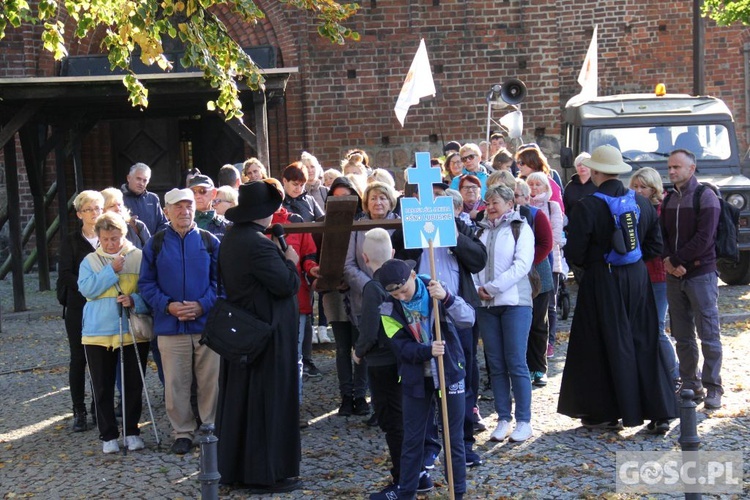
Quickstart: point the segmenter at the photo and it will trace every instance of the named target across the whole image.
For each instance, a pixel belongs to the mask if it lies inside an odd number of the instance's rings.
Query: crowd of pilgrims
[[[476,312],[474,324],[455,325],[465,360],[461,417],[464,468],[482,464],[474,448],[474,433],[486,429],[477,407],[478,394],[484,391],[493,399],[498,422],[490,440],[522,442],[533,436],[532,386],[543,387],[547,384],[548,359],[555,356],[559,290],[571,272],[577,275],[582,270],[567,264],[565,257],[567,216],[581,199],[597,190],[583,161],[591,156],[583,152],[575,161],[576,172],[565,186],[536,143],[511,148],[500,134],[493,134],[489,143],[446,143],[441,157],[431,160],[442,172],[442,182],[433,185],[433,193],[417,193],[414,185],[406,184],[403,192],[398,192],[393,174],[384,168],[373,168],[365,150],[350,150],[337,168],[324,169],[315,156],[306,152],[282,171],[283,203],[273,215],[273,224],[323,221],[328,197],[357,196],[358,204],[355,220],[399,219],[401,197],[430,195],[452,197],[459,240],[456,248],[435,248],[436,276],[444,295],[430,283],[430,260],[419,250],[404,249],[402,231],[389,229],[387,247],[393,255],[425,280],[428,293],[444,297],[458,297]],[[388,294],[366,287],[373,280],[373,267],[367,256],[368,237],[376,241],[384,232],[352,232],[340,287],[334,290],[316,290],[321,234],[287,234],[287,242],[297,252],[299,330],[288,333],[299,339],[299,403],[304,399],[304,384],[324,376],[313,361],[312,343],[336,342],[336,374],[341,399],[337,415],[369,417],[367,424],[383,428],[392,462],[392,484],[372,498],[397,498],[400,470],[410,451],[401,449],[401,443],[411,442],[400,402],[395,400],[383,380],[398,380],[398,358],[382,338],[379,309]],[[76,200],[76,208],[90,252],[112,255],[142,248],[151,235],[141,216],[132,218],[122,199],[127,187],[103,189],[101,199],[92,197]],[[195,169],[186,173],[185,186],[195,192],[196,223],[222,238],[232,226],[222,215],[238,203],[237,186],[225,185],[215,188],[212,180]],[[420,469],[414,481],[418,492],[432,488],[429,472],[441,450],[436,404],[433,399],[419,448]],[[71,386],[74,399],[75,430],[86,429],[83,395],[83,359],[71,364]],[[660,177],[642,169],[631,180],[629,186],[658,205],[662,191]],[[265,165],[254,158],[236,166],[242,184],[269,178]],[[127,408],[127,447],[133,451],[144,447],[137,428],[141,407]],[[135,292],[137,280],[130,280],[117,302],[136,311],[149,311]],[[117,421],[98,411],[100,439],[106,443],[118,437]],[[68,303],[66,322],[69,338],[80,326],[83,303]],[[118,346],[109,340],[97,347],[102,350],[88,360],[91,369],[101,371],[101,366]],[[96,388],[111,400],[116,399],[114,386],[120,384],[119,372],[116,381],[108,376]],[[108,261],[93,257],[82,262],[81,273],[90,277],[92,266],[101,268]],[[137,383],[127,389],[127,398],[138,399],[143,386],[135,375],[124,374]],[[476,352],[481,338],[486,364],[486,377],[481,376]],[[528,275],[535,268],[541,286],[532,291]],[[148,343],[138,347],[138,364],[145,365]],[[649,273],[653,283],[664,282],[664,271]],[[123,262],[117,258],[109,262],[117,272],[122,271]],[[88,282],[84,279],[77,281],[85,297]],[[663,336],[665,310],[660,310],[660,332]],[[122,242],[104,239],[114,233],[123,236]],[[613,424],[589,419],[583,425]],[[100,212],[120,214],[124,225],[114,217]],[[309,423],[300,418],[300,429]],[[206,192],[214,196],[204,203]],[[93,235],[97,225],[98,244]]]

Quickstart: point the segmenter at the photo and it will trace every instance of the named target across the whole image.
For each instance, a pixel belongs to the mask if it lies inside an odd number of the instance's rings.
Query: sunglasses
[[[477,157],[476,156],[475,154],[469,154],[469,155],[461,157],[461,161],[463,162],[467,162],[472,160]]]
[[[194,193],[195,194],[202,195],[206,195],[209,191],[209,189],[204,187],[199,187],[197,188],[191,188]]]
[[[231,203],[227,200],[215,198],[212,202],[213,205],[217,205],[221,203]]]

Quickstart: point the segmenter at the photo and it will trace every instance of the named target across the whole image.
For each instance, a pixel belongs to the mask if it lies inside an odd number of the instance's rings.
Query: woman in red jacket
[[[313,299],[310,286],[314,278],[310,273],[313,268],[318,266],[316,260],[317,248],[310,233],[293,233],[285,236],[287,244],[295,250],[299,256],[297,267],[301,283],[298,293],[299,315],[298,357],[299,373],[299,392],[300,404],[302,397],[302,384],[303,368],[302,345],[304,338],[306,324],[312,320],[312,311]],[[299,215],[288,211],[282,205],[273,215],[272,224],[298,223],[303,221]]]

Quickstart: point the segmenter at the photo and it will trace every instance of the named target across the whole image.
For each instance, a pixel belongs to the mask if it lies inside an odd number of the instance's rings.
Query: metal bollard
[[[218,500],[218,487],[221,476],[218,470],[217,451],[218,439],[214,434],[214,424],[202,424],[199,431],[202,435],[200,439],[200,472],[198,478],[201,483],[201,498],[205,500]]]
[[[679,442],[682,452],[696,452],[700,447],[700,438],[697,431],[696,404],[694,400],[694,390],[685,389],[680,392],[681,399],[680,410],[680,433]],[[685,500],[698,500],[702,498],[701,493],[685,493]]]

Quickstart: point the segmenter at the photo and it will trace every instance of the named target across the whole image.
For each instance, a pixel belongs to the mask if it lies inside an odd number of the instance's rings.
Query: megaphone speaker
[[[502,100],[511,105],[519,104],[525,99],[527,92],[526,86],[523,81],[515,78],[512,78],[505,81],[501,86],[500,93]]]

